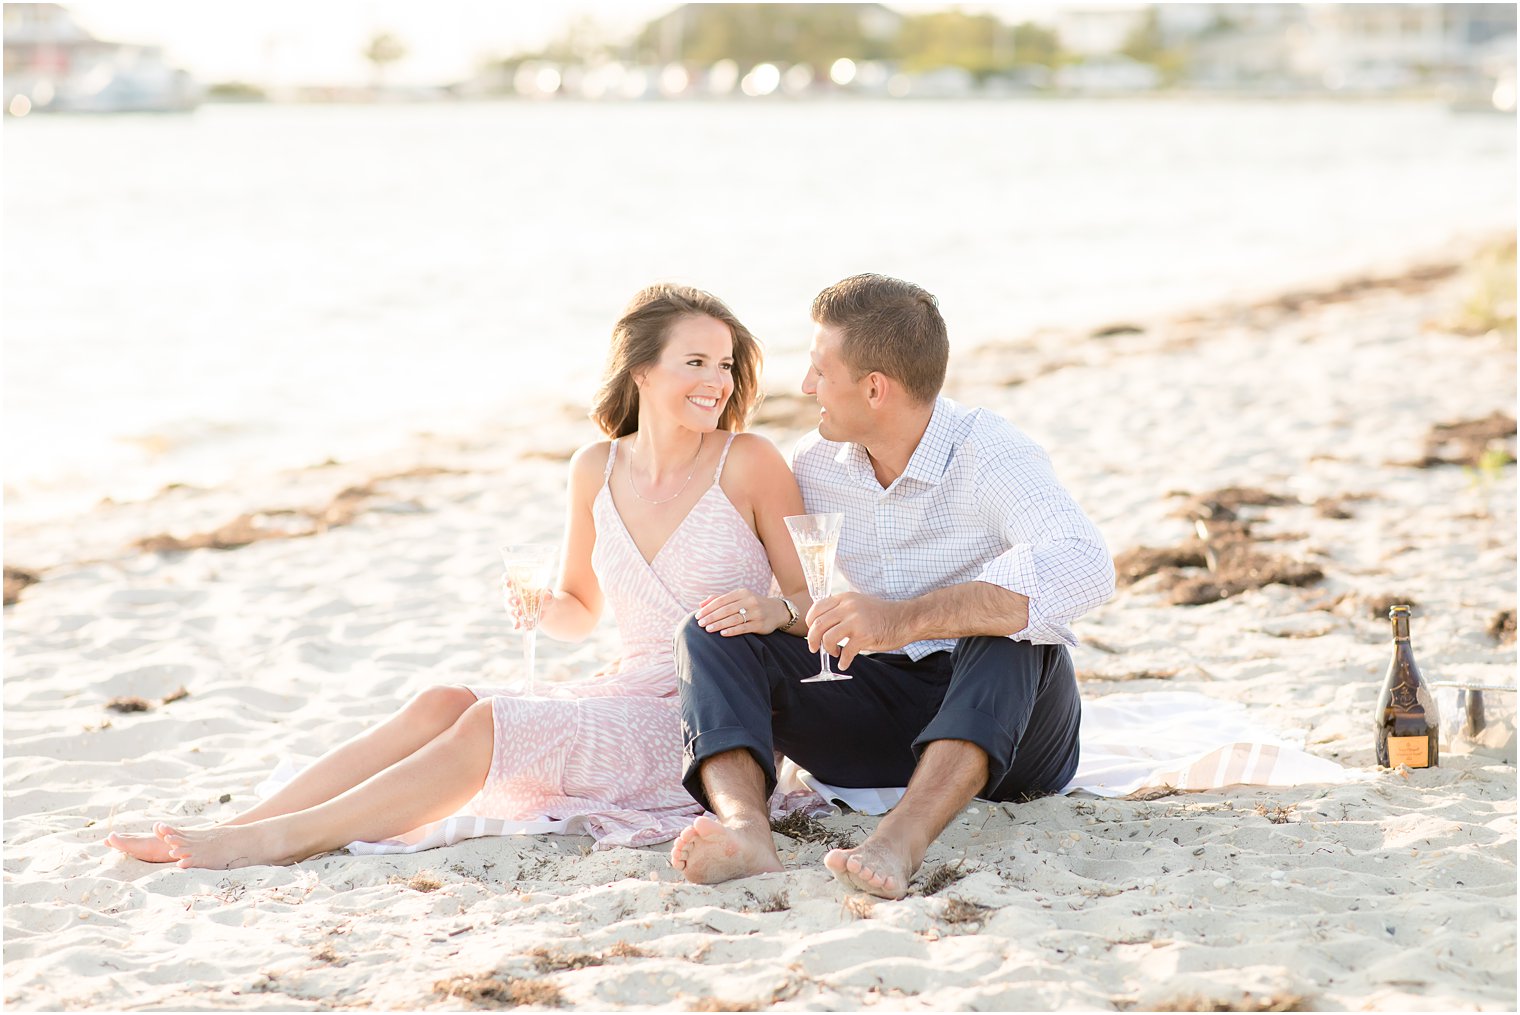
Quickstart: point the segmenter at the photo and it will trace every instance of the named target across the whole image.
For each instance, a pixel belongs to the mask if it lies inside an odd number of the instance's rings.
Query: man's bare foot
[[[681,833],[672,847],[670,863],[692,883],[712,884],[762,873],[783,870],[769,827],[747,826],[730,828],[704,815]]]
[[[164,843],[170,857],[182,868],[228,869],[261,865],[287,865],[306,858],[305,854],[295,851],[272,829],[262,821],[244,825],[226,825],[197,830],[183,830],[161,823],[154,826],[155,835]]]
[[[906,847],[873,837],[854,849],[833,849],[824,856],[825,865],[839,881],[851,889],[866,892],[885,899],[902,899],[906,894],[908,884],[922,859],[915,860]]]
[[[154,834],[127,834],[112,832],[103,840],[105,845],[145,862],[156,863],[168,863],[174,859],[169,852],[169,847]]]

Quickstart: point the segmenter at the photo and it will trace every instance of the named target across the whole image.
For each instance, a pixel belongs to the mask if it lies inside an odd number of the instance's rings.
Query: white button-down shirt
[[[1115,588],[1114,567],[1102,536],[1055,477],[1048,454],[1030,438],[998,415],[939,397],[925,432],[903,473],[884,490],[863,446],[827,441],[813,430],[794,449],[793,466],[809,513],[844,512],[836,567],[853,589],[878,598],[903,601],[952,585],[981,580],[1027,596],[1029,625],[1008,637],[1040,644],[1077,644],[1068,625],[1079,615],[1111,598]],[[914,659],[955,646],[954,638],[914,642],[901,649]]]

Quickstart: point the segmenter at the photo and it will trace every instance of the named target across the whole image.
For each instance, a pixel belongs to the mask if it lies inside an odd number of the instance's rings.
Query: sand
[[[665,847],[592,852],[585,837],[510,836],[392,858],[330,854],[296,866],[209,873],[138,863],[99,844],[109,829],[144,830],[154,818],[215,820],[249,804],[254,787],[285,758],[310,759],[433,682],[508,683],[519,649],[496,601],[497,543],[558,537],[565,456],[594,433],[572,409],[549,411],[533,434],[488,428],[467,437],[425,439],[390,456],[101,507],[66,523],[7,529],[6,563],[41,575],[5,612],[5,1003],[19,1009],[455,1009],[522,1004],[579,1008],[997,1010],[1273,1009],[1514,1010],[1516,1003],[1516,769],[1489,755],[1447,751],[1438,770],[1383,770],[1357,785],[1228,790],[1113,800],[1071,796],[968,808],[932,849],[912,895],[899,903],[850,896],[822,871],[823,844],[777,836],[788,870],[716,887],[687,886],[667,865]],[[1245,704],[1275,728],[1300,730],[1311,753],[1374,771],[1370,711],[1389,650],[1381,597],[1415,601],[1414,645],[1427,677],[1513,683],[1516,649],[1488,629],[1515,601],[1515,469],[1415,468],[1431,426],[1515,411],[1514,338],[1454,329],[1471,280],[1440,271],[1255,305],[1216,308],[1099,337],[1050,331],[998,348],[958,351],[949,393],[1002,412],[1039,440],[1116,551],[1180,545],[1195,533],[1186,497],[1228,487],[1259,487],[1287,502],[1243,509],[1256,551],[1317,567],[1325,577],[1305,587],[1270,585],[1200,606],[1173,605],[1168,575],[1143,577],[1079,623],[1076,661],[1089,699],[1119,691],[1186,690]],[[143,537],[208,533],[246,513],[254,529],[332,527],[306,538],[268,539],[237,549],[155,553],[132,548]],[[607,623],[589,643],[540,650],[549,677],[574,680],[614,654]],[[808,424],[806,403],[781,394],[768,403],[763,430],[786,447]],[[850,813],[822,820],[829,832],[860,838],[877,820]],[[349,487],[350,518],[323,513]],[[144,711],[108,711],[119,696],[140,697]]]

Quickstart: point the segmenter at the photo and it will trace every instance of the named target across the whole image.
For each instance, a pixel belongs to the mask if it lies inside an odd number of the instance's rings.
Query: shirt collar
[[[964,410],[951,399],[939,395],[927,427],[899,480],[905,478],[933,486],[941,484],[948,466],[953,446],[952,433]],[[880,487],[866,449],[857,443],[847,442],[840,445],[834,459],[846,472],[852,481],[879,491]]]
[[[938,396],[929,422],[905,469],[899,478],[907,478],[935,487],[942,482],[954,447],[952,435],[955,424],[963,413],[958,404],[943,396]]]
[[[851,442],[846,442],[839,445],[839,449],[833,458],[845,471],[850,480],[857,485],[868,485],[879,491],[880,486],[877,481],[866,450],[861,445]]]

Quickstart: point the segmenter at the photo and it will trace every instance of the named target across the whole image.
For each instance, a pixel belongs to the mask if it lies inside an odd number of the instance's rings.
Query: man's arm
[[[1002,534],[1009,548],[986,563],[973,581],[936,590],[912,600],[895,602],[852,593],[821,600],[808,614],[810,645],[840,652],[842,668],[860,651],[894,651],[914,641],[981,635],[1011,637],[1037,643],[1065,643],[1071,640],[1064,627],[1077,617],[1112,597],[1115,587],[1114,566],[1101,535],[1056,478],[1047,454],[1025,438],[992,449],[992,453],[980,462],[975,476],[981,524]]]
[[[1068,627],[1076,618],[1110,599],[1115,591],[1115,569],[1102,535],[1058,479],[1046,451],[1004,421],[996,419],[991,429],[1007,429],[1002,433],[990,433],[978,450],[975,472],[976,498],[983,526],[1002,535],[1008,548],[984,564],[975,579],[1027,596],[1027,623],[1011,637],[1035,643],[1074,643]]]
[[[888,601],[856,593],[846,593],[821,600],[808,614],[810,648],[816,651],[821,645],[839,656],[840,667],[846,669],[859,651],[892,651],[919,640],[976,636],[1006,636],[1018,633],[1028,625],[1028,597],[980,580],[938,589],[909,601]],[[846,639],[842,647],[837,638]]]

